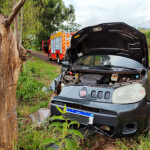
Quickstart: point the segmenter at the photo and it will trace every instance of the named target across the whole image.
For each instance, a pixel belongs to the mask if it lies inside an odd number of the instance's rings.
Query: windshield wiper
[[[111,67],[120,68],[133,70],[137,70],[138,69],[132,68],[121,66],[116,66],[110,65],[106,65],[102,67]]]
[[[91,69],[102,69],[107,70],[111,70],[111,68],[106,68],[105,66],[103,67],[104,66],[100,67],[102,66],[95,67],[92,66],[88,68]]]

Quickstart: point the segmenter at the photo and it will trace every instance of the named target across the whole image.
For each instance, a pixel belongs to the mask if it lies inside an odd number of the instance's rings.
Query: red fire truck
[[[62,61],[64,57],[66,52],[66,49],[70,47],[70,43],[72,35],[73,35],[77,32],[71,33],[70,33],[66,32],[68,33],[61,31],[57,32],[56,32],[52,34],[51,33],[50,39],[47,41],[42,41],[42,51],[43,51],[48,54],[49,60],[57,60],[58,63],[60,63],[61,59]]]

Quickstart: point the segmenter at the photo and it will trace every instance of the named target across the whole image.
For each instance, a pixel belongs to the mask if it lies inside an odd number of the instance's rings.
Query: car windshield
[[[93,55],[91,56],[85,56],[81,58],[76,62],[74,66],[86,66],[101,67],[117,67],[132,68],[136,69],[141,68],[143,68],[143,65],[136,61],[135,60],[120,56],[112,55]]]

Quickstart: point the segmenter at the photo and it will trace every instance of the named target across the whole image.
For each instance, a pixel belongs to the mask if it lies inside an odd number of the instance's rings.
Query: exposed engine
[[[105,76],[101,74],[85,74],[80,77],[81,84],[99,84],[103,83],[103,78],[104,80]]]
[[[83,73],[69,72],[69,71],[65,73],[64,77],[63,84],[68,85],[74,84],[91,85],[111,85],[121,83],[132,81],[137,82],[141,82],[143,77],[143,75],[139,73],[140,74],[115,74],[107,73],[95,74],[87,73]]]

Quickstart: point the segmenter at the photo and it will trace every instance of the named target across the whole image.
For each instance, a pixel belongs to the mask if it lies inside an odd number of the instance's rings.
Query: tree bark
[[[14,34],[16,38],[17,42],[17,46],[19,49],[19,36],[18,23],[18,15],[16,15],[16,17],[14,19]],[[13,6],[15,9],[16,4],[16,0],[13,0]]]
[[[19,78],[20,69],[23,63],[27,58],[26,53],[27,55],[26,50],[25,50],[22,45],[18,50],[16,39],[10,26],[10,24],[17,13],[15,13],[15,15],[7,17],[3,15],[0,15],[0,150],[6,150],[13,149],[14,140],[16,144],[17,143],[18,131],[17,123],[16,96],[16,91],[18,76]],[[18,12],[19,7],[16,11]]]
[[[22,33],[23,21],[23,6],[21,9],[21,19],[20,32],[20,38],[19,43],[20,41],[19,46],[21,46],[22,42]]]

